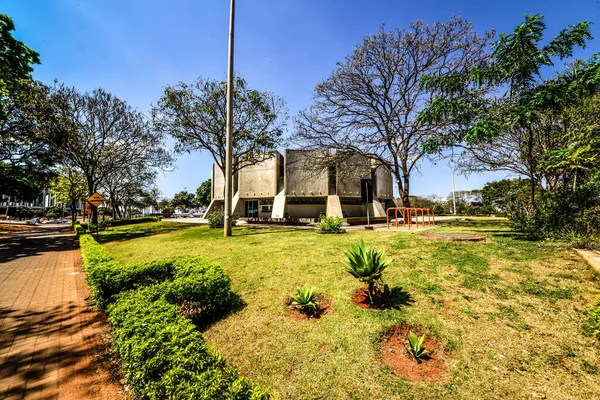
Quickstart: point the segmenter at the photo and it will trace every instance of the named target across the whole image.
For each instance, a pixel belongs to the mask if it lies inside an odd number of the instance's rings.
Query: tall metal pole
[[[229,41],[228,52],[228,72],[227,95],[227,108],[226,139],[225,181],[224,228],[224,237],[231,236],[232,230],[231,226],[232,204],[232,132],[233,110],[234,60],[234,36],[235,14],[235,0],[231,0],[230,7]]]

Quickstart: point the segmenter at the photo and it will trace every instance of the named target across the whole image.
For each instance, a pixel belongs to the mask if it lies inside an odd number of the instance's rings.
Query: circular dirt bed
[[[373,304],[371,304],[368,293],[368,286],[361,287],[353,292],[352,297],[352,303],[358,306],[363,308],[378,309],[386,309],[392,304],[393,300],[389,289],[386,284],[383,289],[376,287],[375,292],[372,296],[373,300]]]
[[[422,237],[433,240],[442,240],[458,242],[464,241],[469,242],[474,242],[485,241],[486,238],[483,236],[469,234],[449,233],[431,233],[429,234],[425,234],[421,235]]]
[[[388,366],[393,369],[395,373],[402,377],[412,381],[422,381],[431,382],[448,380],[448,375],[446,365],[447,354],[433,337],[425,332],[423,328],[417,325],[402,324],[401,326],[393,326],[384,336],[383,346],[381,350],[381,357],[383,362]],[[430,353],[430,355],[420,360],[415,359],[407,350],[409,333],[412,332],[419,336],[426,334],[424,346]]]
[[[293,299],[289,297],[285,299],[285,306],[289,309],[289,313],[294,319],[299,320],[305,320],[318,319],[327,314],[331,311],[331,307],[332,303],[330,299],[325,296],[320,294],[315,296],[315,300],[318,302],[319,306],[314,310],[308,309],[309,310],[304,310],[297,305],[292,305]]]

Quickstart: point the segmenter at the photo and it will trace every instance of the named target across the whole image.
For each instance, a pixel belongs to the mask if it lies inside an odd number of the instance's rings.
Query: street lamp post
[[[226,138],[225,183],[224,216],[224,237],[231,236],[232,230],[231,225],[232,203],[232,136],[233,104],[234,54],[234,35],[235,13],[235,0],[231,0],[230,7],[229,41],[228,52],[228,71],[227,94],[227,107]]]

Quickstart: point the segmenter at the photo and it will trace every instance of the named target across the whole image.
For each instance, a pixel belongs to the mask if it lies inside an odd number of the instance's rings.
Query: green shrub
[[[126,292],[119,296],[118,300],[109,307],[109,321],[113,327],[113,348],[121,361],[124,375],[137,397],[151,399],[269,399],[268,394],[262,392],[238,374],[236,370],[227,366],[222,358],[204,339],[200,333],[188,319],[178,314],[176,307],[161,296],[161,290],[157,287],[151,286],[139,290]]]
[[[438,203],[433,206],[433,211],[435,215],[439,215],[440,216],[445,214],[445,210],[443,205]]]
[[[298,305],[301,309],[306,310],[310,309],[314,310],[320,305],[315,299],[313,291],[306,284],[302,287],[296,287],[296,294],[291,296],[293,300],[292,305]]]
[[[320,217],[320,221],[316,225],[319,231],[323,232],[334,233],[338,233],[343,232],[342,227],[344,222],[342,217],[336,216],[336,217],[324,215]]]
[[[80,241],[88,283],[99,308],[108,308],[109,320],[113,328],[113,347],[120,360],[124,374],[137,397],[151,399],[178,398],[209,399],[268,399],[269,395],[238,375],[236,370],[227,366],[221,357],[207,343],[191,321],[178,313],[178,308],[191,308],[196,318],[211,318],[227,310],[233,296],[230,290],[230,280],[220,267],[195,256],[174,257],[132,265],[121,265],[88,234],[81,234]],[[76,230],[83,229],[77,225]]]
[[[14,214],[10,213],[9,215],[18,216],[16,217],[23,218],[32,218],[35,214],[34,210],[29,207],[25,206],[17,206],[14,210]]]
[[[218,316],[228,310],[233,302],[229,278],[219,265],[207,262],[196,256],[185,256],[173,259],[174,278],[171,282],[165,283],[164,293],[167,300],[171,303],[187,307],[189,312],[196,318],[210,318]]]
[[[558,189],[553,192],[543,192],[537,197],[534,211],[517,210],[511,217],[514,223],[515,228],[525,233],[529,238],[537,240],[547,238],[565,240],[577,247],[592,248],[597,247],[600,242],[600,174],[598,176],[573,190],[568,188]]]
[[[424,346],[425,334],[419,337],[411,331],[409,333],[409,344],[407,348],[408,352],[417,360],[419,360],[428,356],[429,352]]]
[[[55,219],[57,218],[57,214],[53,212],[47,212],[46,214],[46,218],[50,220]]]
[[[207,218],[209,222],[209,227],[212,228],[223,228],[224,226],[224,214],[223,210],[219,210],[209,214]],[[232,227],[236,225],[239,218],[238,214],[233,214],[231,220]]]
[[[115,295],[124,291],[146,286],[165,282],[162,290],[171,303],[181,305],[192,306],[196,311],[197,316],[216,316],[230,308],[232,297],[229,278],[218,265],[208,262],[197,256],[182,256],[130,265],[123,265],[115,261],[105,248],[96,242],[91,235],[83,235],[80,240],[86,273],[86,278],[97,306],[102,309],[106,308]]]
[[[588,315],[588,321],[586,329],[589,333],[593,335],[600,341],[600,299],[599,297],[595,304],[589,312]]]
[[[359,280],[368,284],[368,292],[371,305],[373,305],[374,288],[375,284],[383,285],[382,276],[382,272],[389,266],[389,261],[382,261],[383,251],[375,251],[373,243],[368,249],[362,239],[359,245],[351,245],[350,249],[344,253],[347,258],[346,267],[346,271]]]
[[[79,223],[75,223],[73,226],[75,232],[78,237],[86,233],[86,231]]]

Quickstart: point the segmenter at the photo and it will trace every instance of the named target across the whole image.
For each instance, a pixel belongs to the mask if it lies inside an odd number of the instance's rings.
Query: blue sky
[[[85,91],[102,87],[144,112],[158,99],[165,85],[181,81],[190,82],[201,76],[218,79],[226,79],[229,0],[184,1],[180,0],[2,0],[0,12],[11,15],[17,27],[15,36],[40,53],[42,65],[35,67],[34,77],[49,84],[54,78]],[[426,22],[447,21],[452,14],[461,14],[463,18],[472,21],[479,33],[493,28],[498,32],[509,32],[524,19],[525,13],[542,13],[545,17],[548,38],[565,26],[585,19],[594,22],[592,29],[595,39],[587,49],[576,52],[575,57],[586,58],[600,50],[600,0],[548,1],[515,0],[497,1],[475,0],[471,1],[305,0],[237,0],[235,69],[253,88],[272,91],[286,100],[290,116],[310,105],[314,85],[329,76],[338,61],[342,61],[366,35],[374,33],[383,22],[388,28],[405,26],[418,18]],[[205,152],[178,157],[176,169],[159,177],[158,185],[165,196],[171,196],[184,187],[194,191],[209,176],[212,159]],[[445,161],[434,165],[425,161],[412,179],[412,193],[447,195],[451,190],[451,175]],[[480,188],[486,181],[501,179],[505,173],[457,176],[456,190]]]

